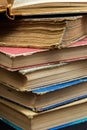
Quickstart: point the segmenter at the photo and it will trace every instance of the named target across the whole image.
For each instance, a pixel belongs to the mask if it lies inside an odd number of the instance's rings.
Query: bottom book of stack
[[[83,119],[72,121],[74,122],[70,122],[66,124],[54,127],[55,128],[51,128],[48,130],[61,130],[59,129],[64,130],[73,130],[71,129],[75,130],[79,129],[77,130],[82,130],[87,128],[87,118],[83,118]],[[19,130],[23,130],[23,129],[17,126],[11,122],[10,122],[7,120],[3,118],[0,118],[0,129],[8,130],[6,129],[12,130],[16,130],[14,129]]]
[[[51,130],[61,130],[59,129],[64,130],[69,130],[73,129],[74,130],[78,129],[82,130],[87,128],[87,118],[81,118],[83,119],[72,121],[74,122],[70,122],[63,125],[57,126],[53,128],[48,129]],[[17,126],[11,122],[3,118],[0,118],[0,129],[1,129],[8,130],[6,129],[12,130],[16,130],[14,129],[19,130],[23,130],[23,129]]]
[[[87,117],[87,98],[83,98],[85,99],[78,100],[74,102],[58,107],[55,108],[50,110],[37,113],[38,112],[34,112],[26,108],[20,106],[4,99],[0,99],[0,106],[1,110],[0,113],[1,117],[2,117],[7,120],[13,123],[14,124],[15,124],[21,128],[25,130],[48,130],[46,129],[50,130],[55,129],[55,130],[59,128],[57,127],[71,122],[75,122],[77,120],[86,119]]]

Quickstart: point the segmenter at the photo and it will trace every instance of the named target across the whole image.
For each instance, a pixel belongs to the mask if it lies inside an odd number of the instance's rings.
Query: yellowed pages
[[[40,5],[40,7],[47,6],[62,6],[60,7],[65,6],[69,6],[67,7],[72,6],[86,6],[86,2],[81,2],[77,1],[79,2],[73,1],[74,2],[71,1],[67,2],[67,0],[60,0],[62,1],[58,0],[21,0],[23,1],[18,0],[14,0],[13,6],[12,7],[13,9],[17,8],[28,7],[32,6],[37,7],[35,6],[39,7]]]

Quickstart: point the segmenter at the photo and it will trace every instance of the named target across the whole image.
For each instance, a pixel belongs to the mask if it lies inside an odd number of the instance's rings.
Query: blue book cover
[[[83,118],[83,119],[72,121],[74,122],[71,122],[58,126],[51,128],[47,129],[50,130],[57,130],[71,126],[78,124],[83,123],[87,121],[87,118]]]
[[[69,87],[82,83],[87,82],[87,77],[83,77],[85,78],[74,79],[76,80],[68,81],[63,83],[55,84],[48,86],[46,86],[32,90],[32,93],[38,94],[42,94],[47,93],[58,90],[68,87]],[[44,111],[55,108],[56,107],[57,107],[70,103],[75,101],[78,100],[85,98],[87,98],[87,94],[85,95],[78,96],[74,98],[72,98],[70,99],[63,102],[62,102],[48,106],[49,107],[44,107],[40,109],[40,111]]]
[[[45,86],[33,89],[32,92],[32,93],[41,94],[47,93],[50,92],[61,89],[75,85],[85,82],[87,82],[87,77],[82,77],[84,78],[73,79],[75,80],[67,81],[62,83],[54,84],[47,86]]]
[[[62,89],[61,90],[64,88],[73,87],[75,85],[81,84],[82,83],[87,82],[87,77],[83,77],[85,78],[76,79],[71,81],[64,82],[64,83],[55,84],[48,86],[40,87],[42,88],[33,89],[32,92],[33,93],[37,95],[42,95],[46,93],[48,93]],[[17,101],[11,100],[10,96],[9,99],[8,97],[7,100],[14,102],[19,105],[20,104],[22,106],[27,108],[38,112],[39,111],[44,111],[58,107],[63,105],[68,104],[77,100],[84,99],[82,98],[87,98],[87,94],[86,93],[84,94],[80,94],[79,96],[79,94],[72,97],[70,97],[66,99],[61,101],[62,102],[57,102],[57,101],[48,105],[44,105],[40,107],[42,108],[38,107],[40,108],[34,106],[34,108],[31,106],[24,106],[26,105],[19,103],[21,102],[15,102]],[[6,97],[0,96],[1,98],[5,98],[6,100],[6,98]]]
[[[51,105],[47,107],[42,107],[39,111],[45,111],[56,108],[57,107],[59,107],[73,102],[79,100],[86,98],[87,98],[87,95],[83,95],[75,98],[69,99],[71,100],[66,100],[66,101],[55,104]],[[35,110],[38,111],[37,109]]]

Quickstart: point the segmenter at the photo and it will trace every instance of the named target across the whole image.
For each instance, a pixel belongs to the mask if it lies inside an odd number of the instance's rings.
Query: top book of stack
[[[61,2],[58,0],[0,0],[0,11],[3,11],[7,10],[8,7],[10,15],[35,15],[50,14],[64,14],[69,13],[69,14],[73,13],[77,14],[75,13],[86,13],[87,11],[87,6],[86,2]]]

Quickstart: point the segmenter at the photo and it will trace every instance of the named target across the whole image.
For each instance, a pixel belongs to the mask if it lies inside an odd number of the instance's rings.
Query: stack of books
[[[31,2],[27,0],[21,2],[21,4],[19,0],[14,0],[13,4],[8,1],[0,2],[1,11],[4,11],[9,19],[1,15],[0,26],[1,30],[0,31],[0,110],[0,117],[5,123],[9,124],[16,129],[21,130],[21,129],[28,130],[56,130],[65,127],[69,125],[76,124],[87,120],[87,110],[86,112],[87,104],[87,68],[86,70],[87,64],[87,24],[86,26],[87,18],[87,10],[86,3],[60,3],[56,0],[57,1],[44,1],[40,2],[36,0],[36,1]],[[78,14],[76,14],[76,10],[78,10]],[[17,15],[15,19],[13,15]],[[63,14],[63,9],[65,11]]]

